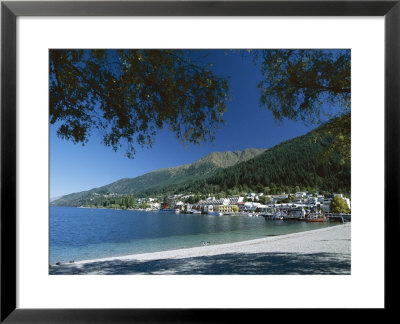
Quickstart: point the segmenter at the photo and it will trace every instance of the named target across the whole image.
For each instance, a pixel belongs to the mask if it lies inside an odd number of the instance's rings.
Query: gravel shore
[[[191,274],[326,274],[350,274],[351,266],[351,223],[350,223],[309,231],[234,243],[142,254],[76,262],[72,264],[64,264],[57,266],[53,266],[49,269],[50,274],[58,274],[62,275],[71,274]]]

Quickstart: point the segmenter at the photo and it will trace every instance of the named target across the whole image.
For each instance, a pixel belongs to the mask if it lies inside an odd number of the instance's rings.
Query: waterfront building
[[[214,206],[212,205],[201,205],[200,207],[202,212],[206,213],[211,212],[215,211],[214,210]]]
[[[235,204],[238,208],[239,212],[243,212],[245,209],[245,204],[244,202],[240,202]]]
[[[214,211],[216,212],[229,213],[238,212],[239,210],[238,206],[236,205],[218,205],[214,207]]]
[[[221,205],[230,205],[239,203],[243,202],[243,197],[239,197],[227,198],[216,199],[215,197],[211,197],[211,198],[212,199],[208,198],[205,200],[200,200],[198,204],[201,206],[208,205],[214,205],[212,206]]]
[[[326,212],[330,212],[330,205],[333,198],[325,198],[323,201],[323,210]]]
[[[260,206],[265,206],[260,203],[254,202],[245,202],[244,204],[245,208],[243,209],[250,211],[254,211]]]

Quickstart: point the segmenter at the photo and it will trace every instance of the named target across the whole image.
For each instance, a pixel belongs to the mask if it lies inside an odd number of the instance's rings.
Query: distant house
[[[228,198],[230,199],[230,203],[233,204],[239,203],[243,202],[244,198],[245,197],[236,196],[232,196],[234,197]]]
[[[251,199],[252,201],[257,200],[258,200],[258,197],[256,193],[248,193],[247,195],[247,199]]]
[[[192,194],[188,194],[190,195],[185,195],[180,198],[183,199],[187,199],[191,197],[194,197],[196,195]]]
[[[150,203],[150,207],[153,209],[160,209],[161,208],[161,204],[159,203]]]

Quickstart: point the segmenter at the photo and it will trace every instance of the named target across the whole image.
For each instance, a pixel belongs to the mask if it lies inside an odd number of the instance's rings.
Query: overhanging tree
[[[350,111],[351,87],[351,59],[349,50],[264,50],[258,53],[261,57],[261,69],[264,79],[257,85],[261,91],[260,104],[273,112],[274,117],[280,121],[285,118],[315,123],[320,123],[322,118],[327,116],[331,118]],[[330,106],[341,106],[340,112],[329,111]]]
[[[93,131],[97,129],[101,135],[104,144],[116,150],[126,145],[126,155],[131,158],[136,152],[135,146],[151,147],[157,131],[165,127],[172,131],[180,142],[197,144],[213,140],[216,132],[224,122],[222,116],[225,111],[228,92],[227,80],[212,73],[207,67],[191,62],[185,50],[50,50],[49,68],[50,72],[50,122],[58,126],[57,136],[79,143],[85,144]]]
[[[58,125],[58,136],[79,143],[86,143],[94,129],[99,130],[104,144],[116,150],[125,144],[127,148],[126,155],[131,158],[135,153],[137,145],[151,147],[157,131],[165,127],[170,129],[181,142],[196,143],[212,141],[216,132],[223,123],[222,115],[225,111],[228,92],[227,80],[212,73],[207,67],[191,62],[187,51],[181,50],[50,50],[50,123]],[[350,159],[350,120],[351,78],[350,73],[351,59],[349,50],[255,50],[255,57],[261,59],[261,70],[264,78],[259,84],[261,95],[260,101],[261,105],[272,111],[274,118],[279,121],[286,119],[316,124],[333,117],[342,116],[325,131],[334,138],[331,147],[324,153],[330,154],[334,151],[339,151],[343,157]],[[331,111],[331,107],[340,107]]]
[[[290,49],[286,50],[278,49],[271,50],[254,51],[255,61],[261,60],[261,71],[263,75],[263,79],[258,85],[261,93],[260,104],[272,112],[275,119],[280,122],[285,119],[297,121],[303,121],[308,124],[318,125],[327,120],[340,117],[325,130],[327,135],[332,135],[334,139],[331,146],[321,157],[325,157],[335,151],[339,151],[345,159],[350,159],[350,150],[351,116],[350,112],[351,102],[351,50],[300,50]]]

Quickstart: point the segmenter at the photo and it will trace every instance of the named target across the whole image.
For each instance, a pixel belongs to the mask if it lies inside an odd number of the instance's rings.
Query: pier
[[[259,215],[263,217],[267,220],[288,220],[307,221],[311,221],[309,215],[303,216],[297,215],[293,215],[291,216],[287,214],[273,213],[263,213]],[[337,213],[326,213],[324,219],[322,215],[321,213],[321,220],[331,222],[340,222],[342,223],[351,222],[351,214]]]
[[[347,222],[351,222],[351,214],[337,213],[326,213],[325,215],[328,221],[333,222],[340,222],[344,223]]]

